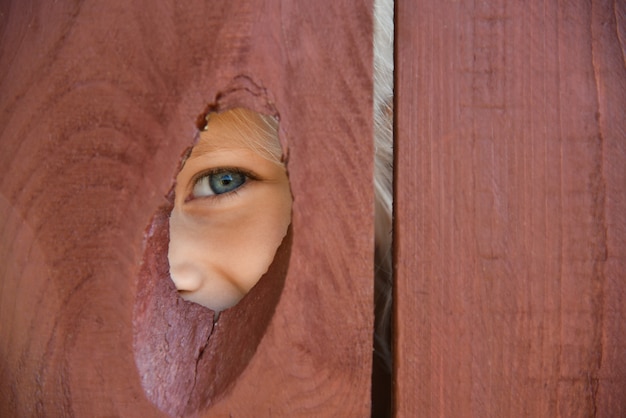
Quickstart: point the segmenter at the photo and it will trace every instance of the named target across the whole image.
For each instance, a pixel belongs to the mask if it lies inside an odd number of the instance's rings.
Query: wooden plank
[[[624,2],[507,2],[446,2],[397,0],[397,22],[396,245],[396,334],[395,349],[396,417],[465,416],[498,417],[604,416],[614,417],[626,415],[626,329],[625,238],[626,142],[624,44]]]
[[[0,226],[0,416],[161,416],[141,386],[141,375],[135,362],[135,350],[147,349],[138,304],[149,287],[137,279],[141,266],[147,226],[155,213],[170,204],[167,199],[181,156],[197,134],[196,121],[209,104],[222,108],[241,106],[279,114],[294,199],[291,252],[288,272],[276,310],[262,297],[248,298],[244,308],[221,320],[221,329],[253,324],[255,308],[268,317],[267,329],[237,336],[237,348],[224,330],[214,346],[199,334],[211,326],[205,313],[174,301],[173,289],[158,288],[168,309],[162,311],[150,337],[158,336],[159,327],[178,327],[184,332],[167,336],[196,338],[161,358],[182,366],[162,373],[175,380],[163,382],[160,399],[172,415],[193,414],[216,416],[369,416],[373,316],[373,247],[371,1],[282,2],[277,0],[242,1],[163,1],[51,2],[33,0],[5,2],[0,6]],[[211,386],[217,369],[230,374],[217,389]],[[228,355],[236,352],[248,358],[233,369]],[[166,236],[160,235],[153,248],[158,260]],[[192,372],[193,387],[185,386],[185,369]],[[164,232],[163,225],[154,224],[153,237]],[[160,299],[150,299],[152,312],[158,311]]]
[[[626,109],[626,68],[624,62],[626,54],[626,2],[593,2],[591,23],[594,78],[596,83],[598,106],[597,120],[599,133],[602,143],[602,155],[601,168],[604,193],[603,211],[600,215],[604,223],[606,242],[605,263],[597,266],[598,273],[603,279],[604,291],[600,318],[602,330],[601,365],[597,380],[592,381],[596,390],[595,406],[599,416],[626,416],[626,330],[626,234],[626,120],[624,116]]]

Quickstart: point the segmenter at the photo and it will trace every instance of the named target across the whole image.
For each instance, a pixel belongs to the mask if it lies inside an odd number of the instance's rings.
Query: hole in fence
[[[133,323],[135,360],[147,398],[163,411],[173,416],[195,415],[209,407],[231,388],[253,356],[279,301],[288,268],[291,248],[291,194],[278,137],[278,123],[275,118],[241,108],[203,116],[197,144],[186,152],[167,204],[157,210],[147,228],[143,258],[138,277]]]
[[[286,170],[281,161],[282,152],[278,137],[278,123],[275,118],[239,108],[216,114],[210,114],[198,142],[192,149],[176,179],[174,206],[170,219],[170,239],[168,256],[171,277],[182,298],[203,305],[218,314],[222,311],[233,306],[247,294],[268,269],[291,221],[291,208],[292,200]]]

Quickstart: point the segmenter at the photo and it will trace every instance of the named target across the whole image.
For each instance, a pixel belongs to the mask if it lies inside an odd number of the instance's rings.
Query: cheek
[[[222,235],[225,246],[219,250],[222,257],[220,262],[222,270],[227,271],[236,285],[247,292],[253,287],[268,269],[274,258],[277,249],[285,236],[290,223],[291,211],[291,199],[281,200],[273,196],[262,204],[257,205],[244,216],[245,221],[240,221],[236,227],[224,228]]]
[[[275,253],[287,232],[291,216],[291,197],[288,187],[266,191],[262,200],[257,200],[257,204],[225,213],[215,213],[199,219],[174,211],[170,221],[170,241],[169,256],[171,277],[183,298],[201,304],[214,310],[222,310],[234,305],[253,287],[267,270],[274,259]]]
[[[245,291],[238,288],[227,271],[222,268],[225,252],[225,246],[220,244],[221,239],[220,234],[221,229],[202,222],[194,222],[183,215],[174,212],[170,219],[170,240],[168,254],[171,278],[183,299],[195,302],[218,312],[235,304],[245,295]]]

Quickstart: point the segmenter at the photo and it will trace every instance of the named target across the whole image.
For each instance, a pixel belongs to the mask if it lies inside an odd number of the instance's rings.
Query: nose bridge
[[[207,273],[203,261],[206,257],[206,244],[201,236],[183,215],[174,210],[171,215],[170,220],[170,238],[168,252],[168,256],[170,276],[176,287],[180,291],[196,291],[200,289]]]

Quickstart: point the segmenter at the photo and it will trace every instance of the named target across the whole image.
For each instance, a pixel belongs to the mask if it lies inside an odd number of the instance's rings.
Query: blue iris
[[[208,179],[209,185],[214,194],[222,194],[230,192],[242,186],[246,181],[246,175],[242,173],[231,170],[208,174]]]

